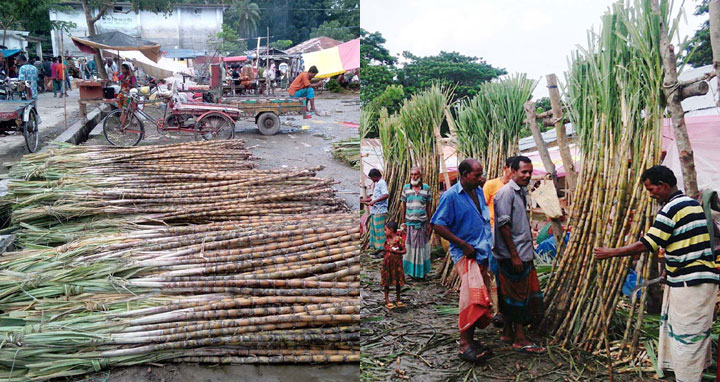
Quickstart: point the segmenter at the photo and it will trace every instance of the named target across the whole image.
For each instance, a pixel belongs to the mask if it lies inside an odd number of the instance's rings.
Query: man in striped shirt
[[[664,265],[667,279],[664,293],[660,331],[658,360],[662,368],[673,369],[677,382],[700,382],[703,369],[711,363],[711,328],[720,275],[712,252],[706,218],[701,205],[677,189],[677,181],[672,171],[664,166],[653,166],[642,174],[641,179],[650,196],[664,204],[647,233],[638,242],[619,248],[595,248],[595,258],[600,259],[638,254],[645,251],[655,252],[661,247],[665,249]]]
[[[424,279],[431,269],[431,253],[430,238],[431,228],[428,220],[431,215],[432,193],[430,186],[422,182],[422,174],[420,168],[416,167],[411,169],[410,176],[410,183],[405,185],[402,190],[401,199],[405,216],[405,222],[407,230],[406,241],[406,252],[403,259],[403,266],[405,274],[415,279]]]

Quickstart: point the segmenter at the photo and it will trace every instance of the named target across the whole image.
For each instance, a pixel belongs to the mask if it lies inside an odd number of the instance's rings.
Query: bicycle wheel
[[[235,123],[231,118],[219,113],[210,113],[197,121],[194,128],[195,140],[206,140],[231,139],[234,137]]]
[[[110,113],[103,121],[103,133],[109,143],[115,146],[127,147],[137,145],[142,139],[144,135],[144,126],[138,117],[133,113],[125,117],[125,124],[122,123],[122,109],[117,109]]]
[[[28,121],[23,124],[23,133],[28,150],[32,153],[36,151],[38,147],[39,141],[39,135],[38,128],[36,112],[32,111],[29,116]]]

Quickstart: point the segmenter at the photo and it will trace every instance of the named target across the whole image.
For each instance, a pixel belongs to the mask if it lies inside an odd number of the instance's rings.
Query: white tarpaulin
[[[708,115],[706,116],[685,116],[685,121],[691,146],[693,151],[699,191],[709,189],[720,191],[720,178],[718,169],[720,161],[720,119],[720,115]],[[678,188],[684,189],[683,180],[677,146],[674,135],[671,121],[668,117],[664,122],[663,141],[663,148],[667,153],[662,164],[672,169],[677,179]]]
[[[106,53],[113,55],[118,55],[122,58],[141,68],[147,75],[157,79],[166,79],[173,76],[174,73],[183,73],[192,74],[190,69],[180,63],[165,57],[160,58],[156,64],[139,51],[117,51],[105,50]]]

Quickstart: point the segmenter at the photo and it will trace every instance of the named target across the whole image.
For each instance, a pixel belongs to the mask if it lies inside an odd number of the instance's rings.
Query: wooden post
[[[709,23],[710,25],[709,30],[713,59],[713,66],[715,71],[716,79],[718,83],[718,87],[720,90],[720,0],[711,0],[708,5],[709,9]],[[720,100],[718,100],[718,106],[720,106]]]
[[[536,145],[546,171],[551,175],[554,183],[557,189],[557,175],[555,166],[551,158],[540,131],[537,124],[535,102],[529,101],[525,103],[524,107],[527,117],[527,121]]]
[[[451,186],[450,180],[445,161],[443,147],[442,138],[439,125],[434,127],[434,132],[436,143],[436,148],[438,152],[438,156],[440,163],[440,168],[444,175],[445,190],[449,190]]]
[[[549,93],[549,97],[551,102],[553,118],[557,121],[555,126],[558,144],[559,149],[565,170],[566,174],[566,186],[571,192],[574,191],[577,183],[577,171],[575,170],[574,163],[569,147],[566,134],[562,112],[562,107],[557,80],[555,74],[547,74],[546,81]]]
[[[676,58],[673,47],[670,43],[668,36],[668,31],[667,26],[661,15],[659,7],[658,0],[651,0],[652,13],[657,17],[660,22],[660,52],[662,57],[664,72],[664,84],[663,88],[668,104],[668,108],[670,112],[672,121],[675,138],[678,149],[685,189],[685,193],[689,196],[694,198],[698,195],[697,176],[695,168],[693,153],[688,136],[684,118],[684,112],[681,102],[682,98],[680,88],[678,85],[678,75],[676,69]]]
[[[527,122],[531,131],[539,153],[546,171],[550,174],[556,190],[558,189],[557,176],[556,170],[537,124],[537,119],[535,102],[529,101],[524,104],[524,108],[526,113]],[[561,225],[558,219],[551,219],[552,228],[556,243],[556,248],[560,249],[564,233]],[[559,256],[559,253],[555,256]]]

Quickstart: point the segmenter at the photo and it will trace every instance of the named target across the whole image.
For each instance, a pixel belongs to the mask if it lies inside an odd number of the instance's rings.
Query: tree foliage
[[[404,52],[403,56],[409,61],[397,72],[398,82],[404,86],[408,93],[413,94],[426,88],[437,82],[442,85],[454,86],[456,99],[467,97],[472,97],[477,94],[479,85],[507,73],[504,69],[493,67],[477,57],[465,56],[456,52],[446,52],[442,51],[438,56],[418,57],[409,52]]]
[[[696,67],[712,64],[712,52],[709,29],[709,20],[706,20],[687,43],[682,46],[682,55],[691,66]],[[694,14],[699,16],[709,12],[708,7],[709,0],[701,0]]]
[[[259,5],[249,0],[233,0],[230,7],[225,11],[224,18],[225,22],[241,36],[247,38],[256,36],[258,31],[258,27],[261,17],[261,11]]]
[[[367,64],[379,64],[391,66],[396,64],[397,59],[390,54],[389,50],[384,47],[383,45],[386,41],[379,32],[370,33],[364,30],[361,30],[361,61],[363,61]]]
[[[316,28],[312,29],[309,38],[324,37],[328,37],[343,42],[348,41],[355,38],[355,34],[351,32],[352,28],[345,27],[341,25],[339,21],[336,20],[326,21]]]
[[[217,51],[225,55],[229,55],[241,53],[247,49],[246,41],[241,40],[236,30],[229,25],[224,23],[222,26],[222,30],[216,34],[215,38],[211,44]]]
[[[20,29],[30,32],[31,36],[40,38],[46,43],[50,41],[50,31],[54,29],[58,29],[67,30],[76,26],[73,22],[49,20],[49,11],[52,9],[66,9],[69,7],[61,5],[57,0],[0,0],[0,28],[3,32],[2,39],[3,46],[5,43],[7,30]]]
[[[282,50],[289,48],[293,46],[293,42],[290,40],[278,40],[273,42],[272,42],[268,45],[272,48]]]

